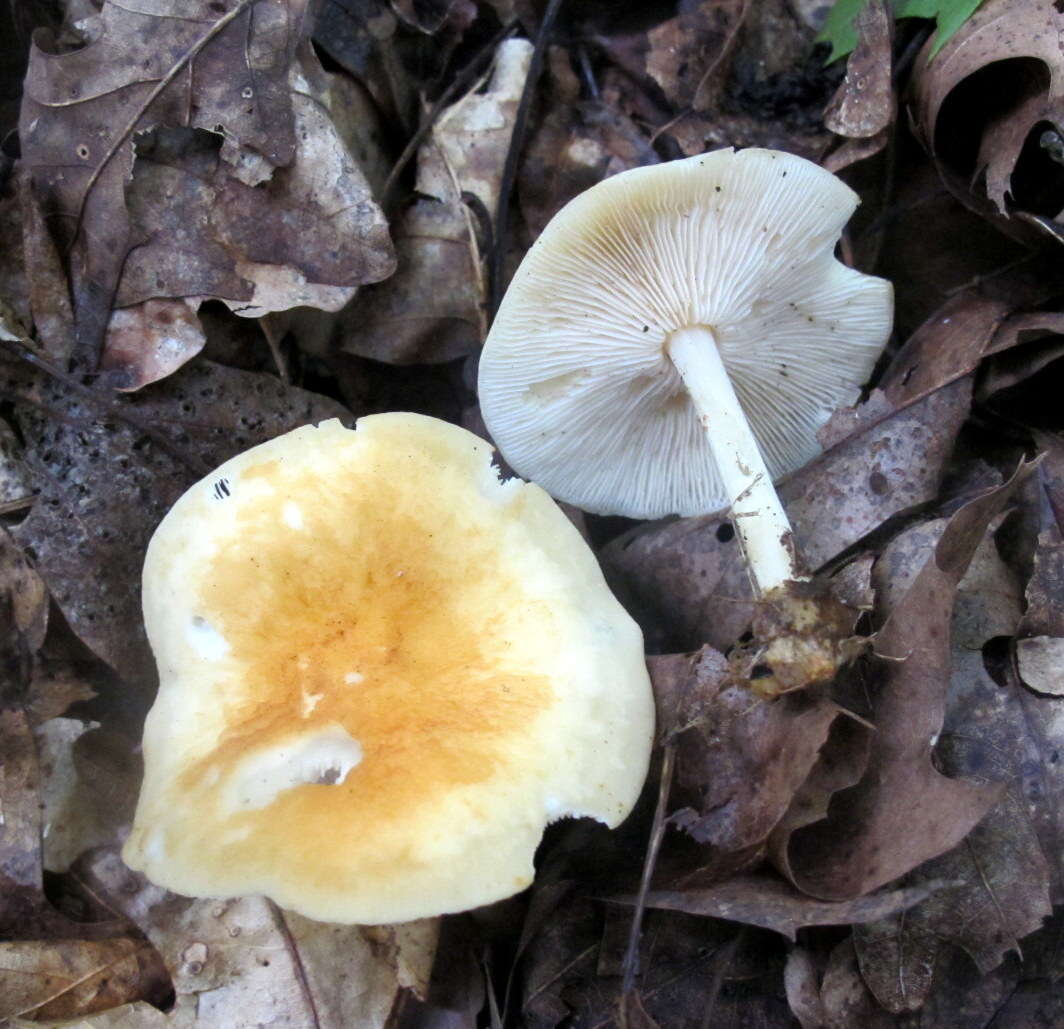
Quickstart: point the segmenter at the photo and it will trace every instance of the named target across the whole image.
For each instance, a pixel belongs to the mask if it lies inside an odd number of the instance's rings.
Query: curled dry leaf
[[[818,822],[774,843],[774,858],[787,876],[803,891],[827,899],[843,899],[861,895],[892,880],[958,844],[1001,796],[1001,786],[941,775],[932,762],[932,751],[942,729],[951,664],[950,624],[956,590],[986,530],[1031,468],[1027,465],[1007,483],[966,504],[949,521],[932,554],[901,596],[892,599],[877,637],[877,675],[873,719],[876,726],[866,774],[858,785],[834,796],[825,821]]]
[[[1062,144],[1058,127],[1064,123],[1064,65],[1058,40],[1064,28],[1064,12],[1054,3],[1031,3],[1026,0],[985,0],[931,61],[927,58],[933,39],[915,61],[916,118],[947,186],[967,207],[997,219],[1003,229],[1019,236],[1033,236],[1057,238],[1050,222],[1030,215],[1056,216],[1064,204],[1058,193],[1054,160]],[[1026,225],[1013,215],[1026,215]]]
[[[403,989],[425,989],[435,949],[438,920],[427,920],[402,926],[370,928],[317,923],[283,911],[262,897],[192,900],[167,893],[126,868],[115,850],[104,848],[87,854],[75,867],[75,873],[95,895],[136,923],[157,947],[173,979],[178,1011],[196,1011],[195,1029],[250,1029],[254,1027],[313,1026],[319,1029],[379,1029],[385,1025]]]
[[[517,110],[532,55],[532,46],[526,39],[508,39],[499,46],[486,92],[474,89],[442,113],[419,154],[415,199],[399,220],[396,231],[398,270],[389,281],[363,291],[342,317],[339,329],[342,348],[351,353],[394,364],[445,362],[471,353],[482,343],[486,328],[487,281],[483,258],[485,231],[489,240]]]
[[[18,543],[35,554],[38,570],[74,632],[124,679],[141,689],[150,689],[155,673],[140,618],[140,568],[145,547],[156,525],[185,489],[206,471],[200,464],[185,465],[124,422],[97,421],[98,412],[60,382],[39,377],[35,381],[40,400],[64,420],[52,420],[29,414],[22,420],[28,459],[41,481],[41,493],[29,515],[13,533]],[[349,413],[332,401],[284,384],[270,376],[244,372],[201,361],[119,404],[173,441],[176,453],[193,454],[211,468],[234,454],[305,423]]]

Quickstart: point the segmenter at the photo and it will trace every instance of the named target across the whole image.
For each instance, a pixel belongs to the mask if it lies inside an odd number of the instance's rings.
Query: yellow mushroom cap
[[[149,545],[144,572],[145,625],[159,666],[160,692],[144,728],[145,779],[124,860],[162,886],[194,897],[260,893],[313,919],[367,924],[395,922],[476,907],[513,894],[531,883],[534,852],[546,824],[566,815],[589,816],[616,826],[634,805],[646,774],[655,718],[640,631],[609,591],[589,547],[543,489],[519,480],[499,481],[488,444],[458,427],[417,414],[364,417],[353,432],[334,421],[300,429],[239,455],[187,491],[163,521]]]

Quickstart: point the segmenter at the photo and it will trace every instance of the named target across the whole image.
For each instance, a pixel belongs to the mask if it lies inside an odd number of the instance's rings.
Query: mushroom
[[[679,161],[622,172],[584,192],[557,214],[529,251],[512,281],[485,344],[479,370],[480,405],[486,425],[510,466],[557,497],[591,512],[640,518],[704,514],[730,505],[756,590],[763,596],[802,578],[794,553],[789,522],[771,483],[819,452],[816,432],[837,406],[855,401],[890,332],[892,300],[891,284],[841,265],[832,254],[842,229],[858,203],[857,195],[831,173],[795,155],[762,149],[724,149]]]
[[[457,426],[411,413],[364,417],[353,432],[335,421],[296,430],[239,455],[187,491],[166,517],[150,542],[144,570],[144,621],[159,668],[160,690],[144,731],[145,777],[124,859],[158,884],[187,895],[215,897],[258,892],[313,919],[364,924],[389,923],[471,908],[511,895],[531,883],[533,854],[546,823],[568,816],[589,816],[615,827],[632,808],[645,778],[655,723],[640,631],[609,591],[589,547],[544,490],[519,480],[499,481],[488,444]]]

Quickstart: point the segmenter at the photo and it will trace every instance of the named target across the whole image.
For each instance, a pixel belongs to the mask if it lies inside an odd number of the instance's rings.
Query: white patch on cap
[[[341,785],[351,770],[361,762],[363,754],[360,744],[341,726],[334,723],[251,755],[240,763],[232,778],[227,792],[230,808],[238,810],[256,810],[270,805],[282,791],[305,785]]]
[[[230,646],[224,636],[205,619],[198,615],[193,617],[186,625],[185,635],[187,641],[200,657],[214,661],[219,660],[229,653]]]
[[[299,506],[292,501],[286,501],[282,508],[282,519],[285,525],[294,530],[301,530],[305,527],[302,512]]]
[[[345,684],[350,685],[355,685],[364,681],[364,676],[360,673],[356,671],[345,673],[344,680]]]
[[[320,693],[314,694],[308,693],[305,689],[301,691],[301,714],[303,718],[309,717],[323,698],[324,694]]]

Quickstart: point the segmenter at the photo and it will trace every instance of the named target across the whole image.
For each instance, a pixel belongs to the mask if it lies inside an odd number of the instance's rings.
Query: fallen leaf
[[[43,900],[40,855],[41,816],[37,791],[39,775],[33,738],[24,715],[19,710],[0,710],[0,744],[3,759],[0,763],[0,800],[3,806],[3,818],[0,822],[0,936],[22,935],[26,931],[27,915],[40,907]]]
[[[914,884],[933,879],[947,881],[948,885],[901,917],[855,930],[855,942],[863,974],[881,1004],[895,1012],[917,1010],[936,987],[948,944],[964,949],[983,976],[999,966],[1009,950],[1020,950],[1019,940],[1038,928],[1050,911],[1050,856],[1060,833],[1058,804],[1030,781],[1041,761],[1027,727],[1021,688],[1016,683],[1004,689],[988,677],[982,649],[987,640],[1013,631],[1020,617],[1020,599],[1010,571],[997,555],[991,538],[985,539],[959,588],[953,623],[953,665],[948,705],[937,753],[939,765],[947,774],[1005,783],[1009,792],[956,848],[922,865],[902,882]]]
[[[40,796],[40,774],[34,738],[25,715],[14,709],[0,710],[0,804],[3,816],[0,820],[0,939],[39,942],[43,946],[26,950],[27,960],[49,961],[49,945],[66,940],[75,949],[83,943],[121,939],[129,944],[129,924],[120,919],[81,923],[71,920],[54,907],[45,897],[42,863],[42,806]],[[0,1004],[8,991],[0,986]],[[37,1005],[48,999],[38,992]],[[117,1001],[139,999],[141,993]]]
[[[396,267],[384,217],[372,197],[368,183],[330,117],[330,81],[307,46],[301,46],[287,74],[296,144],[291,160],[282,168],[232,168],[223,135],[187,127],[160,126],[139,137],[126,201],[130,218],[144,241],[129,253],[114,303],[121,308],[158,296],[222,299],[237,314],[250,318],[303,305],[336,312],[351,299],[359,285],[388,277]]]
[[[1016,655],[1019,675],[1026,685],[1040,693],[1052,696],[1064,696],[1064,638],[1039,636],[1020,639],[1016,641]]]
[[[801,691],[764,701],[743,686],[725,684],[723,658],[709,647],[691,659],[678,656],[648,659],[662,725],[675,734],[676,764],[674,796],[684,804],[671,815],[671,821],[697,840],[724,851],[740,851],[762,844],[787,809],[815,762],[841,709],[825,697]]]
[[[801,947],[795,947],[789,952],[784,971],[784,986],[790,1010],[803,1029],[824,1029],[827,1021],[827,1016],[820,996],[819,977],[813,956],[809,951]]]
[[[86,27],[91,39],[83,48],[53,56],[36,46],[31,56],[20,128],[24,158],[61,247],[68,251],[81,359],[95,365],[113,303],[122,308],[159,297],[218,296],[249,316],[303,304],[339,309],[358,284],[387,276],[393,268],[385,223],[318,96],[324,78],[307,46],[298,52],[305,6],[300,0],[231,0],[222,6],[203,3],[195,9],[162,4],[142,13],[107,2]]]
[[[1026,587],[1026,609],[1019,630],[1021,636],[1064,637],[1064,448],[1054,436],[1039,435],[1037,442],[1044,458],[1038,469],[1039,529],[1032,571]]]
[[[1044,232],[1010,215],[1034,201],[1040,189],[1038,178],[1050,182],[1055,176],[1052,154],[1032,134],[1062,121],[1064,113],[1060,103],[1062,63],[1057,39],[1064,26],[1064,14],[1053,4],[1032,4],[1022,0],[986,0],[929,62],[930,42],[915,63],[916,118],[947,186],[962,203],[987,216],[996,216],[998,226],[1023,238],[1044,238]]]
[[[710,111],[718,104],[729,72],[727,62],[736,40],[737,32],[746,14],[749,0],[680,0],[675,17],[662,22],[646,34],[645,70],[676,110]]]
[[[0,1019],[19,1018],[32,1022],[73,1019],[135,1000],[145,999],[162,1004],[170,990],[170,980],[155,949],[143,940],[119,938],[103,940],[65,940],[0,942]]]
[[[895,1029],[897,1022],[878,1006],[861,976],[851,938],[847,938],[837,945],[830,953],[821,984],[821,1002],[826,1016],[825,1029]]]
[[[97,896],[135,922],[158,949],[173,980],[180,1010],[183,998],[195,1000],[196,1029],[250,1029],[254,1027],[314,1026],[320,1029],[372,1028],[385,1026],[402,989],[424,989],[435,948],[438,919],[393,927],[362,927],[313,922],[280,909],[262,897],[195,900],[172,895],[126,868],[114,848],[101,848],[83,857],[73,872]]]
[[[786,846],[775,849],[775,857],[785,874],[806,893],[826,899],[848,899],[875,889],[956,845],[982,819],[1001,794],[1000,786],[943,776],[932,763],[933,748],[942,728],[951,663],[950,626],[955,592],[991,520],[999,514],[1030,467],[1018,471],[1009,482],[967,503],[949,520],[933,552],[906,590],[893,593],[876,641],[877,679],[872,720],[876,726],[867,771],[858,786],[835,795],[826,819],[793,833]]]
[[[712,1025],[753,1025],[767,1029],[783,1029],[790,1024],[789,1012],[780,997],[753,989],[751,980],[772,976],[773,980],[782,972],[783,951],[765,934],[752,933],[722,971],[717,962],[735,933],[718,921],[669,911],[648,911],[641,936],[638,988],[642,1011],[665,1029],[701,1025],[707,1010],[707,985],[720,970],[724,981],[712,1011]],[[603,916],[597,905],[577,897],[565,905],[530,944],[524,967],[521,1024],[534,1029],[555,1029],[558,1025],[616,1027],[623,982],[621,971],[630,917],[628,909],[609,904]],[[738,989],[729,989],[731,977],[740,980]]]
[[[658,163],[659,158],[649,140],[632,119],[602,98],[582,99],[580,85],[569,64],[568,53],[555,47],[550,54],[548,71],[550,95],[555,99],[532,132],[519,167],[517,195],[529,240],[537,238],[554,215],[570,200],[606,177],[631,168]]]
[[[922,883],[917,887],[886,891],[847,901],[836,902],[820,901],[799,892],[782,880],[766,875],[735,877],[726,882],[703,889],[650,890],[646,903],[648,908],[676,911],[748,924],[775,931],[794,942],[799,929],[811,926],[844,925],[877,921],[913,907],[941,888],[941,883]],[[613,898],[616,902],[633,903],[632,898]]]
[[[302,27],[303,5],[282,0],[260,0],[255,4],[231,1],[221,8],[204,3],[172,9],[165,4],[141,13],[106,1],[97,16],[84,25],[87,44],[69,53],[50,54],[48,37],[40,36],[31,50],[20,121],[23,157],[61,247],[70,253],[71,286],[81,354],[95,361],[125,257],[138,240],[126,210],[123,186],[134,164],[134,134],[159,125],[186,125],[212,132],[223,125],[227,134],[227,154],[235,163],[243,153],[257,153],[268,167],[290,164],[296,150],[293,117],[285,79]]]
[[[891,17],[883,0],[870,0],[861,6],[854,23],[858,43],[847,61],[846,76],[824,114],[824,124],[837,135],[859,139],[868,139],[881,133],[893,121],[894,101],[892,78],[892,28]]]
[[[204,348],[206,341],[193,307],[182,300],[148,300],[142,303],[115,310],[109,320],[100,369],[107,374],[107,381],[116,389],[132,391],[170,375]]]
[[[398,271],[389,281],[364,290],[342,316],[338,330],[341,348],[350,353],[395,364],[446,362],[473,352],[482,343],[486,330],[487,283],[482,225],[490,238],[516,113],[533,51],[528,40],[508,39],[499,46],[492,74],[484,91],[475,88],[441,114],[419,154],[415,198],[399,220],[396,229]]]
[[[95,723],[60,717],[44,722],[35,728],[41,775],[42,837],[42,865],[48,872],[63,873],[85,851],[124,837],[131,823],[143,770],[136,746],[128,739]]]
[[[37,387],[49,408],[62,412],[63,422],[28,414],[22,423],[27,442],[27,458],[42,482],[41,496],[14,534],[19,545],[32,551],[41,575],[74,632],[101,658],[137,689],[150,690],[155,668],[143,632],[140,614],[140,570],[144,549],[156,525],[185,489],[201,475],[234,454],[307,422],[348,414],[338,404],[268,377],[198,361],[163,381],[117,403],[145,424],[155,426],[188,454],[192,447],[202,463],[189,468],[127,423],[97,420],[99,413],[61,383],[39,379]]]
[[[4,701],[8,703],[22,701],[33,675],[34,657],[43,643],[47,629],[49,597],[45,585],[24,554],[4,529],[0,527],[0,683]]]
[[[18,510],[20,505],[30,506],[35,487],[32,477],[24,461],[22,446],[9,426],[5,422],[0,424],[0,509],[11,511]]]

